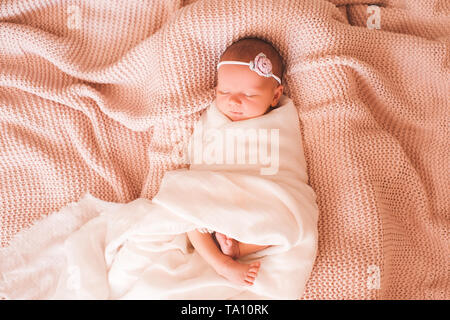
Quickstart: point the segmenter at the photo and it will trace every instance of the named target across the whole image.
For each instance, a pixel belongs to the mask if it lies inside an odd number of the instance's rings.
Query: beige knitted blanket
[[[0,201],[1,245],[7,246],[12,236],[41,218],[78,199],[86,192],[107,201],[128,202],[139,197],[152,198],[158,190],[164,172],[183,166],[172,161],[171,152],[175,145],[191,133],[194,123],[213,98],[217,62],[222,51],[236,39],[246,36],[256,36],[272,41],[286,60],[285,94],[291,97],[298,109],[310,184],[316,193],[320,212],[318,256],[304,295],[305,299],[450,299],[449,255],[450,201],[449,157],[450,45],[450,4],[448,0],[373,0],[370,7],[361,0],[203,0],[193,1],[171,0],[148,1],[108,0],[2,0],[0,4]]]

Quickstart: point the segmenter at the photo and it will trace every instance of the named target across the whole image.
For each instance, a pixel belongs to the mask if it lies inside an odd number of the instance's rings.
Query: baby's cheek
[[[249,113],[250,113],[255,116],[263,115],[265,112],[265,106],[261,103],[255,103],[250,106],[249,107]]]
[[[224,104],[224,103],[218,100],[216,100],[216,105],[218,110],[219,108],[219,111],[223,112],[225,111]]]

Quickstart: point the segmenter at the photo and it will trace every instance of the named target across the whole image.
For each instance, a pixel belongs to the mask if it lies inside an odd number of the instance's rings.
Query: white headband
[[[217,70],[222,65],[227,64],[244,65],[248,65],[250,69],[250,70],[254,71],[260,75],[266,77],[272,77],[280,83],[281,85],[281,81],[279,77],[275,76],[272,72],[272,65],[270,59],[266,57],[264,53],[261,52],[256,56],[254,60],[249,62],[249,63],[238,61],[224,61],[220,62],[217,66]]]

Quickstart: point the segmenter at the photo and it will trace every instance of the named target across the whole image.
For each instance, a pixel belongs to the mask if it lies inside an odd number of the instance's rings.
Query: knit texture
[[[172,0],[133,1],[123,0],[3,0],[0,4],[0,215],[1,245],[5,247],[16,233],[71,202],[77,201],[85,191],[104,200],[124,203],[140,197],[154,198],[165,171],[184,166],[172,161],[171,151],[191,134],[194,123],[213,98],[217,64],[222,51],[234,41],[245,36],[255,36],[272,41],[286,61],[284,78],[285,92],[298,108],[310,186],[316,191],[319,208],[319,252],[303,299],[450,299],[449,255],[450,187],[449,173],[450,29],[450,4],[448,0],[373,1],[379,8],[379,29],[368,27],[375,24],[373,9],[359,0],[205,0],[192,1]]]

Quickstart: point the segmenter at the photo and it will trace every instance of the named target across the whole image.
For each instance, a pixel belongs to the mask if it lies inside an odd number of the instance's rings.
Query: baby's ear
[[[284,90],[284,86],[280,84],[277,88],[277,90],[280,90],[280,97],[282,95]]]
[[[274,96],[272,104],[273,106],[277,106],[280,99],[283,93],[283,89],[285,88],[281,84],[276,87]]]

